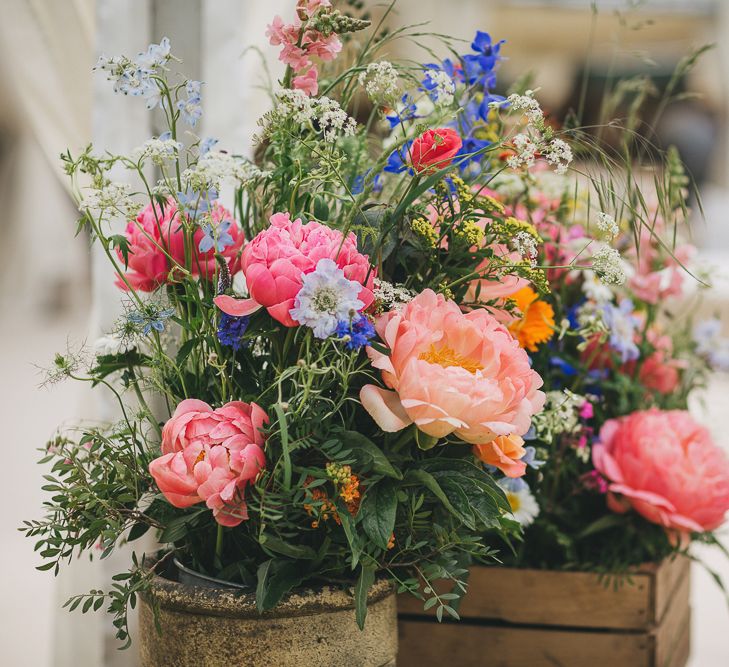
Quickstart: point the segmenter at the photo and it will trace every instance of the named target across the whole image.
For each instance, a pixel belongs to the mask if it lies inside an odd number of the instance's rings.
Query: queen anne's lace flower
[[[612,216],[604,212],[598,212],[597,215],[596,225],[598,229],[607,240],[611,240],[619,234],[619,226]]]
[[[541,151],[548,163],[555,166],[555,172],[559,175],[566,173],[567,168],[573,159],[573,154],[569,145],[561,139],[553,139]]]
[[[79,205],[79,210],[83,212],[115,210],[125,215],[138,207],[132,196],[132,188],[130,184],[126,183],[110,182],[102,187],[87,190],[84,195],[83,199]]]
[[[291,120],[302,126],[312,127],[316,123],[326,142],[334,142],[340,136],[352,136],[356,130],[356,121],[347,114],[336,101],[324,96],[317,98],[311,98],[302,90],[292,89],[280,91],[277,95],[277,104],[274,110],[265,115],[260,123],[263,127],[264,134],[269,135],[278,127]]]
[[[147,158],[151,159],[156,164],[162,165],[164,161],[174,159],[178,153],[184,147],[181,143],[169,138],[155,137],[148,140],[142,145],[133,150],[133,154],[136,159]]]
[[[367,65],[367,70],[359,75],[359,82],[365,89],[370,99],[374,102],[384,104],[392,104],[399,96],[398,73],[394,66],[389,61],[381,61]]]
[[[319,259],[315,270],[302,278],[302,287],[295,299],[294,307],[290,311],[291,317],[300,324],[312,328],[315,337],[323,339],[335,333],[339,322],[348,320],[365,306],[364,302],[357,298],[363,286],[356,281],[347,279],[343,272],[331,258]]]
[[[594,254],[592,268],[604,283],[620,285],[624,283],[626,279],[625,269],[619,252],[614,248],[607,246],[603,246]]]
[[[435,105],[440,106],[449,106],[454,102],[455,85],[452,79],[447,72],[440,70],[429,70],[426,74],[426,83],[430,93],[431,98]]]

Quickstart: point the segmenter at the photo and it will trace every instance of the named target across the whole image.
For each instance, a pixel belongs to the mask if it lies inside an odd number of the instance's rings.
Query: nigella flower
[[[138,311],[131,312],[127,317],[130,323],[132,324],[145,335],[149,334],[153,330],[161,333],[165,327],[165,321],[171,317],[175,312],[174,308],[159,310],[151,307],[148,312],[142,313]]]
[[[350,350],[358,350],[369,345],[371,340],[376,334],[374,326],[367,317],[361,314],[358,314],[352,318],[338,322],[335,332],[338,338],[343,340],[346,348]]]
[[[633,302],[629,299],[623,299],[618,306],[609,303],[604,305],[602,311],[602,319],[609,332],[609,344],[612,349],[619,353],[623,363],[637,359],[641,353],[635,342],[635,333],[640,323],[639,319],[633,314],[634,309]]]
[[[531,525],[539,514],[540,510],[538,503],[525,482],[519,478],[505,478],[496,482],[503,490],[510,505],[512,514],[515,520],[524,527]]]
[[[234,351],[238,351],[243,344],[243,338],[249,323],[250,318],[247,316],[237,317],[221,312],[217,333],[218,339],[222,345],[232,348]]]
[[[332,259],[324,258],[319,260],[314,271],[302,277],[302,286],[295,299],[294,306],[290,311],[291,317],[300,324],[312,328],[315,337],[324,339],[335,333],[339,322],[348,319],[363,308],[365,304],[357,297],[363,288],[359,282],[347,279],[343,272]]]
[[[203,236],[200,240],[198,248],[201,253],[209,252],[214,246],[217,252],[222,252],[225,248],[234,244],[234,240],[228,230],[230,229],[233,223],[231,219],[225,219],[218,224],[214,229],[212,224],[205,224],[200,227],[203,232]]]

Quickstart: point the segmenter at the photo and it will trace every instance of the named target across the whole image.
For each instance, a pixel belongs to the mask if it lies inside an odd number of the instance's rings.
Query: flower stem
[[[220,568],[222,565],[222,560],[223,538],[223,526],[220,524],[218,524],[217,529],[217,533],[215,549],[215,561],[214,566]]]

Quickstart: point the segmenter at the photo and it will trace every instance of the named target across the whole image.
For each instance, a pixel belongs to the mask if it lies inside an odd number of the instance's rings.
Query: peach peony
[[[522,435],[529,429],[531,417],[543,407],[545,396],[539,389],[543,381],[530,367],[527,354],[497,320],[483,309],[463,313],[456,303],[428,289],[424,291],[401,309],[386,313],[377,320],[376,331],[390,351],[389,356],[371,348],[366,349],[373,366],[381,370],[384,382],[391,390],[367,384],[359,393],[363,405],[383,431],[397,431],[412,423],[429,436],[439,438],[452,434],[471,444],[486,444],[500,435]]]
[[[499,436],[487,443],[474,445],[474,453],[477,458],[488,465],[498,468],[508,477],[514,478],[523,476],[526,470],[526,463],[521,460],[525,454],[524,441],[520,436],[513,434],[506,436]]]
[[[327,258],[333,259],[346,278],[360,283],[362,288],[358,296],[366,308],[372,304],[375,272],[371,269],[368,257],[358,252],[356,237],[351,233],[344,237],[341,232],[314,221],[304,224],[299,218],[292,222],[288,213],[275,213],[270,220],[270,226],[258,234],[244,249],[242,257],[242,267],[250,294],[250,299],[237,300],[224,294],[215,299],[215,303],[223,312],[233,316],[249,315],[264,306],[271,316],[285,326],[293,327],[298,325],[290,313],[302,284],[303,276],[314,271],[320,259]]]
[[[632,508],[650,521],[680,532],[700,532],[714,530],[721,525],[729,508],[729,460],[723,451],[714,444],[707,429],[696,423],[688,412],[679,410],[665,411],[653,409],[633,413],[619,419],[607,420],[600,432],[600,443],[593,446],[593,465],[608,481],[608,503],[614,511],[622,512]]]
[[[173,506],[183,508],[204,501],[222,526],[235,526],[248,518],[244,494],[245,486],[254,480],[265,465],[265,456],[262,448],[264,437],[260,430],[268,420],[266,413],[255,403],[231,402],[214,411],[207,403],[194,399],[188,399],[181,402],[162,430],[162,455],[150,463],[149,470],[160,490]]]

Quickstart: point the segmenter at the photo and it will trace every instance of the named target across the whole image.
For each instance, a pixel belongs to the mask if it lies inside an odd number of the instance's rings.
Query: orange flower
[[[508,477],[514,478],[523,476],[526,470],[526,463],[521,460],[526,453],[524,446],[524,440],[516,434],[505,436],[499,436],[489,443],[474,445],[473,450],[475,456],[486,464],[497,467]]]
[[[509,330],[518,341],[521,347],[531,352],[535,352],[539,344],[544,343],[551,339],[554,334],[554,312],[552,306],[548,303],[539,299],[537,293],[529,287],[524,287],[511,296],[521,314],[520,318],[509,324]]]

